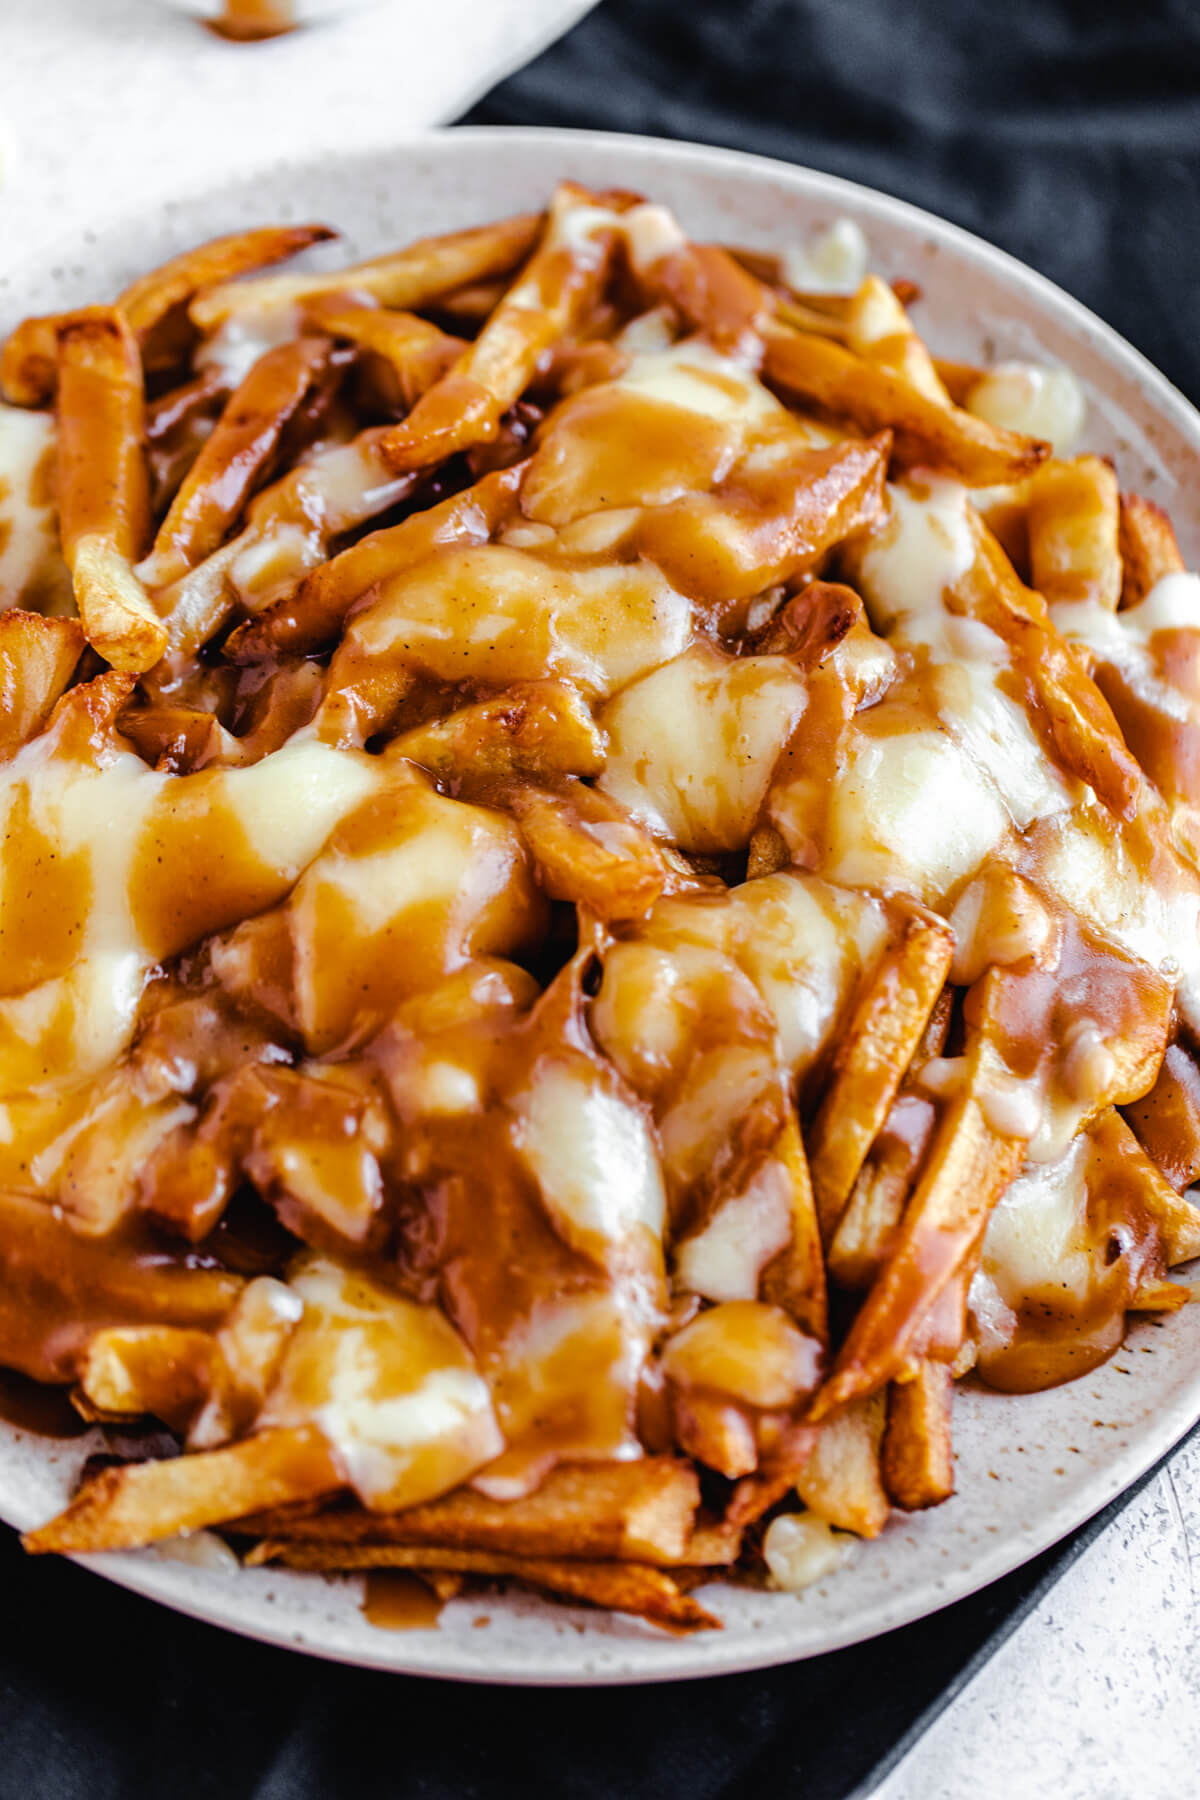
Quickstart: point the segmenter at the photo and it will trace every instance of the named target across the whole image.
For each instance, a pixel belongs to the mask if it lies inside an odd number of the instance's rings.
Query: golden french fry
[[[615,238],[607,211],[566,184],[555,195],[544,239],[513,288],[506,294],[477,337],[443,377],[423,395],[408,417],[381,439],[381,454],[397,473],[416,471],[494,437],[502,414],[521,397],[541,357],[559,342],[602,290]]]
[[[392,740],[386,754],[410,759],[440,779],[467,783],[517,777],[546,781],[567,776],[595,776],[604,769],[604,739],[576,688],[567,683],[548,680],[515,685],[500,696],[465,707],[431,724],[417,727]]]
[[[1122,565],[1118,542],[1119,511],[1117,478],[1111,464],[1096,456],[1087,455],[1068,460],[1053,459],[1041,468],[1029,486],[1027,516],[1032,585],[1050,602],[1092,601],[1115,612],[1122,590]]]
[[[215,1342],[211,1334],[170,1324],[112,1328],[95,1334],[84,1352],[79,1372],[79,1384],[89,1404],[101,1414],[132,1415],[151,1414],[175,1428],[183,1428],[209,1391]]]
[[[241,761],[239,741],[223,726],[215,715],[199,709],[165,706],[131,707],[121,717],[120,730],[147,763],[159,770],[180,773],[193,772],[204,767],[227,766]]]
[[[791,1234],[786,1248],[764,1270],[760,1285],[763,1299],[782,1306],[806,1332],[823,1343],[828,1343],[828,1305],[825,1265],[808,1159],[794,1112],[789,1108],[787,1120],[771,1154],[787,1171],[791,1201]]]
[[[728,252],[718,246],[683,243],[639,270],[653,298],[671,303],[691,330],[703,333],[718,349],[726,353],[746,356],[755,364],[762,359],[762,331],[775,309],[775,296]]]
[[[830,1277],[851,1291],[869,1289],[887,1254],[893,1233],[898,1225],[912,1185],[912,1159],[906,1143],[894,1138],[871,1154],[859,1172],[851,1195],[841,1215],[827,1252]]]
[[[450,322],[467,326],[478,326],[488,317],[503,296],[506,284],[503,280],[474,282],[439,297],[433,308],[439,316]]]
[[[584,906],[603,921],[643,918],[664,890],[668,875],[653,840],[614,800],[578,781],[556,790],[516,784],[505,792],[505,800],[517,821],[534,862],[541,885],[552,898]]]
[[[885,1399],[881,1393],[855,1399],[825,1417],[816,1432],[812,1449],[795,1479],[795,1490],[810,1509],[833,1526],[867,1537],[877,1536],[886,1522],[891,1505],[880,1475],[880,1449],[885,1423]]]
[[[266,478],[277,454],[284,431],[326,369],[330,354],[329,340],[303,336],[266,352],[253,366],[229,401],[184,479],[159,530],[144,572],[152,586],[165,586],[181,578],[187,570],[217,548],[235,522],[252,491]]]
[[[237,1530],[252,1535],[338,1546],[405,1544],[437,1548],[493,1549],[514,1555],[601,1559],[615,1558],[666,1564],[703,1561],[693,1542],[693,1520],[699,1501],[699,1486],[693,1467],[678,1459],[659,1455],[627,1463],[563,1464],[552,1470],[533,1494],[501,1503],[463,1487],[436,1501],[387,1515],[343,1507],[290,1518],[285,1514],[267,1514],[238,1521]]]
[[[432,305],[447,294],[514,269],[532,250],[543,224],[542,215],[526,214],[493,224],[419,240],[401,250],[333,271],[226,283],[208,289],[191,306],[192,321],[204,332],[212,331],[227,318],[307,302],[323,294],[366,294],[383,306],[412,311]]]
[[[914,910],[901,921],[899,942],[888,949],[861,995],[836,1051],[830,1080],[809,1133],[808,1153],[823,1242],[830,1243],[868,1152],[882,1126],[943,987],[954,951],[954,933],[938,915]]]
[[[389,528],[371,534],[312,572],[294,593],[281,598],[232,633],[226,645],[226,655],[235,662],[249,663],[279,654],[314,651],[335,637],[352,605],[378,583],[405,570],[448,543],[487,543],[499,522],[515,507],[522,471],[519,467],[489,474],[474,486]]]
[[[978,1236],[982,1224],[1011,1181],[1024,1157],[1024,1142],[998,1132],[987,1119],[977,1100],[967,1091],[952,1104],[937,1131],[922,1175],[895,1236],[894,1244],[846,1338],[829,1381],[814,1400],[809,1417],[819,1421],[853,1399],[876,1392],[903,1368],[911,1341],[931,1307]]]
[[[1125,1104],[1124,1114],[1147,1154],[1173,1188],[1181,1193],[1200,1179],[1200,1068],[1188,1050],[1178,1043],[1167,1048],[1155,1085],[1141,1098]]]
[[[55,1551],[76,1554],[137,1547],[310,1495],[333,1491],[345,1484],[322,1433],[314,1426],[268,1429],[221,1449],[160,1461],[106,1468],[86,1481],[64,1512],[21,1539],[26,1550],[35,1553]]]
[[[1195,1298],[1193,1290],[1189,1287],[1163,1279],[1147,1279],[1139,1286],[1129,1303],[1129,1310],[1136,1312],[1173,1312],[1179,1310]]]
[[[167,631],[133,573],[132,564],[143,548],[149,522],[148,476],[143,451],[143,409],[141,368],[136,342],[122,316],[112,309],[97,309],[64,325],[59,335],[57,482],[63,553],[72,574],[77,604],[88,640],[116,669],[143,672],[161,657],[167,642]]]
[[[926,347],[909,320],[905,307],[893,289],[876,274],[868,274],[846,308],[843,325],[845,346],[861,358],[897,373],[935,404],[947,406],[951,401]]]
[[[0,755],[11,753],[44,728],[54,707],[70,681],[86,640],[79,622],[64,618],[49,618],[14,608],[0,612]]]
[[[880,1455],[881,1476],[891,1502],[907,1512],[940,1504],[954,1492],[954,1465],[951,1432],[953,1381],[949,1365],[926,1358],[920,1361],[913,1379],[901,1382],[893,1381],[888,1390],[887,1415]]]
[[[379,367],[372,389],[373,396],[396,411],[410,409],[423,394],[438,381],[466,348],[461,340],[447,335],[427,321],[411,313],[391,310],[341,295],[322,295],[304,305],[303,311],[310,328],[354,344],[375,359]]]
[[[1144,786],[1140,769],[1126,747],[1109,704],[1090,677],[1080,653],[1049,624],[1043,599],[1023,586],[996,539],[980,522],[977,526],[978,557],[969,577],[971,613],[1009,643],[1025,687],[1031,722],[1067,769],[1093,788],[1101,800],[1121,819],[1133,818]]]
[[[863,612],[861,597],[852,589],[843,584],[814,579],[788,600],[766,625],[749,640],[755,655],[784,655],[804,667],[819,667],[861,620]]]
[[[335,234],[321,226],[267,227],[222,237],[188,251],[128,286],[115,303],[143,350],[146,366],[157,366],[152,338],[169,316],[206,286],[275,263]],[[58,372],[57,346],[60,329],[86,312],[26,319],[10,336],[0,355],[0,390],[10,403],[25,406],[41,406],[54,395]]]
[[[1125,608],[1139,604],[1155,584],[1166,575],[1183,571],[1185,566],[1170,519],[1164,510],[1152,501],[1136,494],[1123,494],[1120,499],[1119,530],[1119,545],[1123,574],[1120,605]]]
[[[774,325],[767,330],[765,377],[791,398],[798,398],[834,415],[845,417],[866,432],[892,431],[894,459],[901,468],[917,465],[960,479],[970,486],[988,486],[1014,481],[1032,472],[1049,454],[1048,444],[991,426],[954,407],[932,400],[903,376],[861,358],[828,339]]]
[[[1158,1235],[1165,1265],[1171,1267],[1200,1256],[1200,1210],[1173,1186],[1157,1168],[1122,1115],[1110,1107],[1090,1126],[1091,1139],[1105,1160],[1112,1178],[1118,1174],[1132,1185],[1137,1209],[1150,1219]]]
[[[452,1548],[436,1551],[421,1546],[386,1545],[345,1548],[270,1540],[259,1560],[277,1562],[294,1569],[349,1571],[376,1568],[404,1568],[422,1572],[454,1572],[519,1582],[565,1601],[577,1601],[635,1615],[675,1630],[718,1629],[721,1622],[690,1596],[663,1569],[631,1562],[597,1562],[528,1557],[472,1548]]]

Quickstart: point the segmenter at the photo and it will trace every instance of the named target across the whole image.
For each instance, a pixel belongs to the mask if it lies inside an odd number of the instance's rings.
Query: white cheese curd
[[[946,478],[922,477],[918,488],[892,484],[887,486],[888,516],[885,524],[871,534],[856,559],[858,582],[873,628],[887,636],[893,628],[909,629],[910,621],[930,614],[941,615],[943,597],[969,570],[976,558],[976,543],[969,514],[970,493],[962,484]]]
[[[682,1289],[716,1302],[756,1299],[760,1275],[769,1262],[790,1244],[792,1233],[792,1192],[788,1170],[778,1160],[768,1157],[742,1192],[721,1201],[703,1229],[679,1243],[676,1259],[676,1284]]]
[[[993,425],[1050,442],[1057,456],[1069,455],[1080,438],[1086,419],[1086,400],[1080,382],[1070,370],[1059,366],[1047,366],[1008,360],[989,369],[972,387],[966,399],[966,411]]]
[[[624,691],[600,713],[598,721],[610,740],[607,764],[598,785],[651,829],[672,837],[686,851],[708,852],[737,849],[749,840],[777,758],[805,706],[807,689],[803,676],[783,656],[732,658],[700,644]]]
[[[1051,1286],[1078,1302],[1085,1298],[1091,1281],[1091,1261],[1086,1234],[1087,1174],[1090,1146],[1086,1138],[1078,1135],[1057,1161],[1030,1165],[1010,1186],[991,1216],[984,1239],[981,1267],[1007,1308],[1017,1309],[1025,1297]]]
[[[512,1099],[514,1140],[539,1183],[543,1198],[565,1239],[587,1252],[600,1242],[616,1245],[638,1224],[660,1239],[665,1221],[665,1200],[657,1157],[646,1118],[638,1106],[604,1083],[595,1067],[582,1057],[569,1061],[539,1060],[530,1087]]]
[[[288,1282],[304,1303],[304,1314],[290,1337],[279,1377],[259,1416],[259,1426],[316,1424],[326,1438],[363,1504],[386,1510],[419,1503],[457,1486],[504,1448],[488,1390],[461,1339],[438,1308],[415,1303],[318,1257],[307,1257]]]
[[[786,422],[790,416],[786,408],[740,360],[719,351],[700,338],[690,338],[665,348],[638,350],[631,358],[629,367],[613,384],[617,389],[656,399],[721,422],[737,421],[747,425]]]
[[[867,274],[869,251],[868,241],[860,226],[850,218],[842,217],[823,230],[812,233],[804,245],[788,247],[782,259],[782,274],[787,285],[797,292],[851,295],[857,291]]]
[[[762,1551],[773,1586],[785,1592],[797,1593],[835,1572],[854,1554],[857,1541],[853,1535],[836,1531],[816,1515],[806,1512],[781,1514],[769,1523],[763,1539]]]

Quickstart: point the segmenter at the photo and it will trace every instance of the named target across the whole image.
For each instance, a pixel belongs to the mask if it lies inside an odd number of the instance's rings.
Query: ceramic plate
[[[1200,1415],[1200,1305],[1160,1324],[1140,1323],[1110,1363],[1073,1385],[1019,1398],[963,1387],[955,1408],[958,1495],[930,1514],[898,1517],[831,1580],[794,1597],[715,1584],[699,1591],[726,1629],[690,1638],[667,1636],[628,1618],[544,1604],[528,1596],[474,1597],[447,1605],[436,1628],[393,1633],[368,1624],[360,1609],[361,1579],[204,1567],[160,1550],[83,1559],[111,1579],[183,1611],[249,1635],[354,1663],[463,1679],[534,1683],[600,1683],[670,1679],[750,1669],[829,1651],[916,1619],[997,1578],[1074,1529],[1151,1466]],[[541,204],[556,176],[639,189],[675,208],[692,235],[744,245],[782,248],[842,215],[862,225],[881,273],[912,277],[924,291],[919,327],[939,353],[969,359],[1031,357],[1072,366],[1090,396],[1088,446],[1115,458],[1122,482],[1170,507],[1190,564],[1200,562],[1200,417],[1131,347],[1053,285],[975,238],[883,195],[815,173],[729,152],[642,139],[562,132],[464,130],[424,138],[372,156],[329,151],[174,201],[160,211],[101,224],[0,283],[0,332],[25,313],[103,297],[142,270],[202,238],[252,223],[316,217],[339,227],[352,255]],[[42,1521],[64,1502],[89,1441],[59,1444],[0,1427],[0,1515],[21,1528]]]

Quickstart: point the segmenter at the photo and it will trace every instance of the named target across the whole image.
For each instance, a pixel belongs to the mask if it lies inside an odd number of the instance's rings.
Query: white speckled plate
[[[1111,1363],[1073,1385],[1024,1398],[960,1390],[955,1413],[959,1493],[934,1513],[898,1518],[831,1581],[795,1597],[714,1585],[701,1595],[724,1619],[725,1631],[682,1640],[630,1621],[515,1596],[451,1603],[435,1629],[393,1633],[374,1628],[362,1617],[358,1579],[196,1567],[157,1551],[84,1559],[108,1577],[177,1608],[244,1633],[345,1661],[441,1676],[506,1682],[596,1683],[679,1678],[775,1664],[843,1646],[922,1616],[1006,1573],[1086,1520],[1158,1459],[1200,1415],[1200,1311],[1199,1305],[1164,1323],[1139,1323]],[[926,292],[918,318],[933,347],[955,357],[1033,356],[1068,363],[1085,382],[1092,407],[1088,445],[1115,457],[1123,482],[1171,507],[1189,561],[1200,559],[1200,418],[1168,383],[1109,329],[1047,282],[978,240],[892,199],[819,174],[713,149],[593,134],[475,130],[434,135],[371,157],[329,150],[92,230],[0,283],[0,333],[24,313],[102,297],[148,266],[214,232],[277,219],[323,218],[341,228],[354,254],[538,204],[557,175],[639,189],[671,205],[697,235],[746,245],[783,246],[842,214],[864,226],[881,273],[913,277]],[[0,1426],[0,1515],[25,1528],[59,1509],[88,1443],[57,1445]]]

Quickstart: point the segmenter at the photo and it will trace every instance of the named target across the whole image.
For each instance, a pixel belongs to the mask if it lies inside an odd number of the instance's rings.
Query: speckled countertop
[[[435,8],[409,0],[380,0],[333,23],[263,47],[229,47],[154,0],[0,0],[0,263],[24,257],[84,219],[98,217],[319,141],[364,147],[458,114],[480,92],[586,11],[589,0],[439,0]],[[1200,1788],[1200,1639],[1194,1568],[1200,1564],[1200,1442],[1193,1440],[1092,1545],[882,1784],[879,1800],[1140,1800],[1141,1795],[1190,1794]]]

